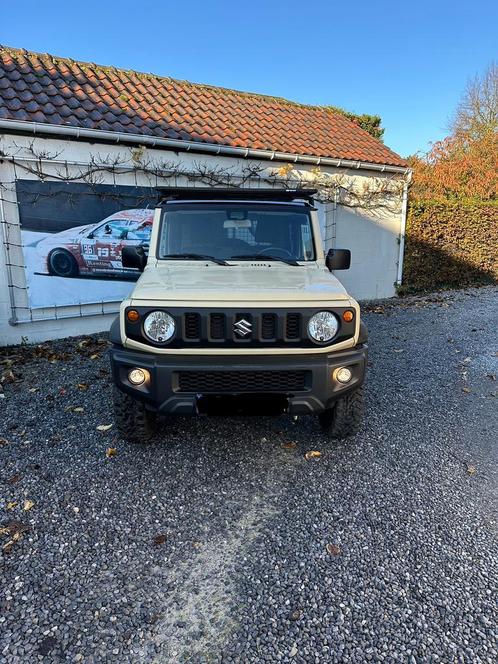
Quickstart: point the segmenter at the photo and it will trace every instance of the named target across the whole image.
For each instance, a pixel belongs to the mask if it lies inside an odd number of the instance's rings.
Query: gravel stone
[[[364,310],[371,337],[365,425],[355,438],[334,443],[325,441],[315,418],[222,418],[165,420],[163,435],[148,445],[131,445],[96,427],[112,423],[111,390],[105,339],[97,336],[0,350],[0,357],[14,373],[15,382],[5,382],[0,403],[1,474],[0,525],[18,522],[24,529],[9,551],[1,549],[0,663],[73,662],[205,664],[407,662],[498,662],[496,591],[498,584],[498,549],[496,536],[498,385],[490,376],[498,375],[498,291],[489,287],[368,304]],[[323,453],[313,464],[303,454],[312,448]],[[26,499],[35,503],[28,512],[21,509]],[[118,449],[115,457],[105,456],[109,446]],[[153,544],[158,534],[166,536],[160,547]],[[326,551],[331,542],[340,554]]]

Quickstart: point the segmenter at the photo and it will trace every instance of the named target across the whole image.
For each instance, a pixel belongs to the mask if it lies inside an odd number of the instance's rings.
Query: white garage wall
[[[80,172],[82,166],[98,158],[127,160],[118,173],[102,173],[102,183],[145,186],[194,184],[183,179],[160,181],[155,177],[135,171],[130,149],[122,146],[93,144],[48,138],[2,135],[0,139],[0,149],[7,154],[15,155],[15,161],[7,159],[0,162],[0,221],[3,241],[0,250],[0,345],[34,342],[107,330],[120,303],[101,303],[71,307],[58,307],[30,310],[27,296],[17,202],[13,183],[17,178],[37,179],[36,174],[26,172],[23,166],[36,167],[32,151],[45,154],[42,171],[60,175],[62,169],[73,175]],[[364,216],[331,203],[317,205],[326,246],[351,248],[353,258],[352,270],[336,274],[355,298],[366,299],[393,296],[398,262],[398,244],[401,228],[401,215]],[[212,167],[231,168],[233,174],[241,173],[248,164],[248,160],[148,149],[145,157],[157,163],[175,163],[186,169],[194,169],[200,164]],[[355,178],[359,185],[381,174],[368,171],[322,168],[323,173],[344,173]],[[313,168],[295,164],[294,168],[301,178],[313,178]],[[260,166],[272,171],[287,164],[261,161]]]

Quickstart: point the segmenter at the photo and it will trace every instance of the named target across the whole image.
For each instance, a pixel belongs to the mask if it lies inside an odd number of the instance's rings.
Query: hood
[[[327,269],[313,264],[309,266],[290,266],[280,263],[220,266],[201,262],[185,264],[176,261],[172,264],[161,263],[157,266],[148,266],[139,279],[131,296],[132,301],[137,303],[141,300],[198,301],[235,302],[239,303],[258,302],[296,302],[319,301],[324,299],[335,300],[350,300],[349,295],[343,286]]]
[[[82,238],[83,232],[88,231],[93,228],[96,224],[85,225],[76,227],[72,227],[64,231],[57,233],[50,233],[38,243],[38,245],[59,243],[64,242],[79,242]]]

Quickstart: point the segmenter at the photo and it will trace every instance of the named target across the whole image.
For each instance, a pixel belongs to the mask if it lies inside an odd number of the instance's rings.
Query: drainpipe
[[[412,172],[409,171],[403,187],[403,192],[401,216],[401,225],[399,239],[399,247],[398,264],[396,285],[401,287],[403,274],[403,266],[406,231],[407,212],[408,200],[408,193],[409,187],[412,177]]]

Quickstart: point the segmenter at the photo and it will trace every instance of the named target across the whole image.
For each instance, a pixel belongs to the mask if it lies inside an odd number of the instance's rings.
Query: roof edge
[[[312,164],[316,166],[323,165],[341,168],[353,168],[359,170],[374,170],[380,172],[386,172],[397,173],[406,175],[412,171],[409,167],[329,157],[318,157],[313,155],[297,154],[220,144],[206,143],[157,137],[149,135],[107,131],[96,129],[89,129],[81,127],[5,119],[0,119],[0,129],[31,135],[43,134],[66,138],[71,137],[77,140],[100,140],[107,143],[142,145],[152,148],[169,148],[175,151],[204,153],[227,156],[289,162]]]

